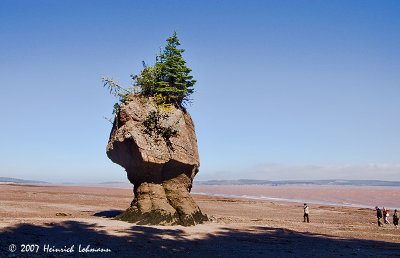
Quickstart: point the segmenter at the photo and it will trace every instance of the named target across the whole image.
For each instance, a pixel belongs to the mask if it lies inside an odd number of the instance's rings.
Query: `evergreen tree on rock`
[[[167,44],[162,52],[157,58],[156,64],[153,69],[157,72],[157,77],[154,89],[154,94],[160,94],[166,99],[166,103],[173,104],[180,106],[187,101],[189,101],[189,95],[193,93],[194,91],[193,87],[196,82],[190,74],[191,69],[186,66],[186,62],[182,56],[184,49],[179,49],[180,43],[175,31],[174,34],[166,40]]]
[[[130,89],[126,89],[122,87],[112,79],[107,77],[101,77],[105,87],[107,86],[112,94],[119,98],[120,102],[124,102],[127,96],[132,93],[155,99],[157,104],[171,104],[181,108],[186,102],[191,101],[189,97],[194,91],[193,87],[196,82],[190,74],[192,70],[186,66],[186,62],[181,55],[186,50],[178,48],[181,45],[175,31],[174,34],[166,40],[167,44],[163,50],[156,58],[156,63],[152,66],[147,66],[143,60],[144,69],[137,75],[131,75],[134,87]],[[114,114],[121,103],[116,103],[116,109],[114,106]]]

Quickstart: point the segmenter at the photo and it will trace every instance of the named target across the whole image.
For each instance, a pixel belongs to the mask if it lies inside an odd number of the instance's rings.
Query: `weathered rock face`
[[[140,224],[183,225],[194,225],[207,220],[207,216],[202,214],[199,208],[190,195],[193,180],[198,171],[200,165],[194,125],[189,114],[183,110],[173,107],[167,112],[168,116],[163,117],[159,122],[166,127],[171,126],[178,131],[178,135],[170,138],[170,147],[163,138],[145,133],[145,128],[143,124],[149,113],[156,110],[155,106],[146,98],[134,95],[130,95],[125,103],[121,104],[118,114],[113,126],[107,148],[107,155],[114,162],[125,168],[129,180],[134,186],[134,198],[129,209],[121,215],[120,219]]]

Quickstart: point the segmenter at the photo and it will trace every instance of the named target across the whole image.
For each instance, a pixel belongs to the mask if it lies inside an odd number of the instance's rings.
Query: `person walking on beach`
[[[389,218],[390,216],[389,210],[387,208],[386,211],[386,222],[384,223],[389,224],[390,224]]]
[[[309,208],[307,204],[305,202],[304,205],[304,222],[308,221],[306,222],[309,223]]]
[[[382,211],[378,208],[380,207],[376,206],[377,216],[378,222],[378,226],[381,227],[382,225],[381,218],[382,220]]]
[[[389,219],[388,221],[389,215],[389,210],[385,209],[385,207],[383,207],[383,216],[384,222],[385,224],[389,224]]]
[[[398,228],[399,216],[398,211],[397,213],[397,209],[394,210],[393,219],[393,223],[396,228]]]

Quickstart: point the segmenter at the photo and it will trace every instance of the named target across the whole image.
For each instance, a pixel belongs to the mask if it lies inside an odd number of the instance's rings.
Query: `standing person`
[[[385,224],[389,224],[388,217],[389,217],[388,210],[383,207],[383,216],[384,222]]]
[[[308,221],[306,222],[309,223],[309,208],[307,204],[305,202],[304,205],[304,222]]]
[[[389,209],[386,209],[386,216],[385,220],[387,220],[385,222],[386,224],[390,224],[389,218],[390,216]]]
[[[382,211],[378,208],[380,207],[376,206],[377,216],[378,222],[378,226],[381,227],[382,225],[381,218],[382,220]]]
[[[397,211],[397,209],[394,210],[393,219],[393,224],[394,224],[396,228],[398,228],[399,216],[399,215]]]

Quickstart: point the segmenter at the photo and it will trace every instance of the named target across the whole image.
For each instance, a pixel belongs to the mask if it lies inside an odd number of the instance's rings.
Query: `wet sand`
[[[112,219],[129,206],[132,198],[132,191],[128,189],[97,187],[57,186],[0,185],[0,257],[58,257],[62,256],[105,257],[283,257],[341,257],[345,256],[374,257],[400,257],[400,229],[395,229],[393,225],[387,225],[381,228],[377,228],[374,209],[310,204],[310,223],[303,223],[302,203],[230,198],[202,195],[193,195],[204,213],[208,214],[212,221],[192,227],[172,226],[141,226]],[[365,198],[365,191],[355,188],[335,193],[333,188],[324,193],[322,188],[313,189],[313,196],[322,196],[327,195],[341,200],[343,192],[354,196],[361,195]],[[291,193],[294,199],[302,199],[300,188],[286,189],[273,187],[272,194]],[[38,252],[20,252],[23,244],[39,245]],[[73,247],[73,252],[46,252],[45,245],[60,249]],[[259,194],[261,190],[257,187],[246,187],[248,194]],[[223,190],[238,193],[238,187]],[[308,189],[303,191],[306,198],[312,190]],[[9,248],[14,243],[16,252],[10,252]],[[376,188],[377,194],[389,194]],[[196,186],[192,191],[201,191]],[[263,195],[267,195],[263,188]]]
[[[210,185],[195,185],[191,191],[195,193],[203,193],[207,194],[228,196],[241,197],[252,199],[282,200],[303,202],[321,204],[329,204],[341,206],[350,206],[368,208],[373,208],[376,206],[390,208],[391,210],[400,208],[400,187],[355,186],[303,185],[282,185],[278,186],[264,185],[230,185],[226,186]]]

